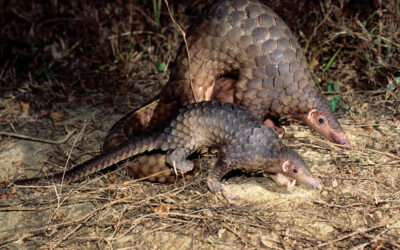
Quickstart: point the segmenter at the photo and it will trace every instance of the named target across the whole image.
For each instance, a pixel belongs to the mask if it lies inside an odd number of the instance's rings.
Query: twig
[[[135,7],[134,9],[142,14],[148,22],[155,26],[157,26],[155,21],[150,17],[149,17],[145,11],[144,11],[139,7]]]
[[[32,137],[24,135],[19,134],[0,131],[0,136],[4,136],[13,137],[15,138],[27,140],[34,141],[51,144],[62,144],[66,142],[76,131],[76,129],[75,129],[68,131],[67,129],[67,134],[64,138],[57,140],[50,140]]]
[[[113,39],[120,37],[127,36],[131,36],[137,34],[146,34],[154,36],[157,36],[167,41],[168,41],[168,38],[161,34],[152,32],[150,31],[129,31],[127,32],[121,33],[116,35],[112,35],[107,38],[108,39],[110,40]]]
[[[322,91],[322,94],[325,95],[344,95],[356,93],[362,93],[375,95],[373,94],[379,94],[386,93],[386,90],[353,90],[350,92],[351,91],[343,92],[334,92]]]
[[[189,69],[190,69],[191,60],[190,54],[187,41],[186,38],[186,34],[178,23],[177,23],[172,14],[169,7],[168,2],[169,1],[165,0],[164,1],[167,7],[170,17],[172,21],[178,28],[182,34],[184,40],[186,52],[188,57],[188,65]],[[193,93],[195,93],[195,92],[192,79],[191,76],[190,70],[189,70],[188,70],[189,74],[189,81],[190,81]]]
[[[318,245],[316,246],[319,247],[325,246],[327,245],[341,241],[356,235],[365,233],[369,232],[378,228],[385,227],[390,223],[388,222],[386,222],[378,225],[354,232],[348,234],[343,236],[336,239],[325,242]],[[395,221],[400,217],[399,215],[394,218],[390,219],[391,222]]]
[[[306,45],[304,49],[304,55],[307,52],[311,41],[314,37],[317,32],[317,31],[328,19],[330,15],[331,10],[330,8],[326,14],[325,14],[324,18],[314,29],[311,35],[307,40]]]
[[[69,232],[61,239],[52,246],[51,245],[50,249],[55,249],[61,242],[65,240],[78,230],[82,225],[83,224],[78,224],[78,226],[77,226]]]
[[[313,202],[317,204],[322,205],[329,207],[345,208],[357,206],[362,206],[366,204],[364,203],[356,203],[345,205],[340,205],[327,203],[321,200],[313,200]]]
[[[39,228],[30,229],[23,231],[15,231],[20,234],[29,233],[34,233],[44,231],[53,228],[58,228],[70,225],[84,221],[86,221],[95,215],[100,211],[106,208],[115,204],[117,204],[128,201],[132,197],[124,197],[124,198],[116,200],[114,200],[110,202],[105,204],[99,208],[97,208],[94,210],[86,214],[81,216],[77,219],[59,223],[41,227]],[[4,239],[13,235],[15,235],[15,232],[11,232],[13,233],[8,233],[4,235],[1,235],[5,238]],[[153,214],[149,214],[142,217],[142,218],[151,216]]]
[[[230,225],[226,223],[223,223],[222,226],[223,227],[228,231],[230,231],[232,233],[244,243],[247,245],[249,245],[255,248],[258,247],[253,244],[253,243],[249,241],[243,236],[240,233],[236,232],[238,231],[233,229],[235,228]]]
[[[355,146],[348,146],[334,143],[324,140],[318,139],[317,137],[311,136],[313,139],[313,140],[325,143],[342,148],[347,149],[351,149],[362,152],[367,151],[365,152],[370,152],[379,154],[383,155],[400,160],[400,157],[397,156],[387,152],[384,152],[371,149],[357,147]],[[310,138],[308,137],[302,137],[305,138]]]
[[[106,187],[98,188],[93,189],[88,192],[83,193],[65,194],[59,194],[60,198],[70,198],[68,199],[74,198],[80,200],[84,197],[95,194],[101,193],[107,190],[110,190],[124,188],[141,181],[152,177],[161,174],[171,171],[172,170],[165,170],[145,177],[143,178],[130,180],[122,183],[111,184]],[[31,207],[26,207],[28,206],[21,207],[17,205],[11,204],[13,206],[3,207],[0,206],[0,211],[39,211],[51,209],[56,208],[58,209],[59,204],[53,205],[49,205],[45,207],[40,207],[36,205]],[[192,183],[189,183],[177,189],[174,189],[164,194],[151,197],[154,198],[167,194],[171,194],[170,193],[174,196],[186,189],[187,187],[192,185]],[[38,186],[21,186],[17,188],[34,188]],[[63,201],[62,204],[63,206],[75,204],[74,203],[70,203]],[[97,177],[85,184],[83,186],[87,184],[102,177]],[[53,188],[53,186],[40,186],[41,188],[45,187],[49,187]],[[81,186],[75,191],[78,191],[82,186]],[[44,198],[45,201],[48,198]],[[59,184],[53,184],[56,185],[61,185]]]
[[[68,157],[64,166],[63,175],[61,180],[60,193],[61,195],[62,193],[62,191],[64,179],[68,164],[69,163],[72,152],[78,140],[83,133],[86,127],[86,121],[85,121],[83,126],[80,132],[76,138],[75,139],[71,148],[70,152],[68,153]],[[61,206],[60,199],[57,192],[57,189],[54,185],[54,187],[56,191],[57,196],[58,206],[57,210],[58,212],[58,208]],[[64,202],[64,201],[65,200],[61,201]]]

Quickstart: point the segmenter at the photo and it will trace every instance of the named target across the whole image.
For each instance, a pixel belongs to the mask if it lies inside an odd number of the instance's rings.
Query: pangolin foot
[[[213,179],[207,179],[207,185],[211,192],[216,194],[222,192],[226,190],[226,187],[222,183],[217,180]]]

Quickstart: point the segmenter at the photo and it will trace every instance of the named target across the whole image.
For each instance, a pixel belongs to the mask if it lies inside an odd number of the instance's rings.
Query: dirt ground
[[[53,248],[150,249],[209,249],[254,248],[287,249],[295,248],[400,249],[400,30],[400,1],[377,1],[289,1],[270,1],[269,5],[282,16],[296,35],[306,54],[318,86],[324,92],[353,145],[351,149],[336,147],[301,123],[291,118],[283,117],[281,121],[286,132],[283,140],[304,158],[323,185],[323,190],[310,190],[298,185],[290,191],[278,186],[269,178],[257,173],[234,173],[224,180],[227,190],[223,196],[210,193],[206,186],[207,170],[216,160],[211,154],[198,158],[202,173],[194,179],[171,185],[156,184],[129,178],[121,167],[98,173],[68,185],[48,187],[18,188],[0,187],[0,248],[9,249]],[[0,46],[0,185],[19,178],[46,175],[64,170],[66,166],[77,164],[98,154],[108,129],[129,110],[139,107],[156,95],[168,78],[168,68],[182,39],[162,1],[159,25],[151,1],[115,1],[111,3],[78,1],[63,3],[56,1],[5,1],[0,8],[1,41]],[[173,16],[185,30],[205,2],[195,1],[192,6],[169,1]]]

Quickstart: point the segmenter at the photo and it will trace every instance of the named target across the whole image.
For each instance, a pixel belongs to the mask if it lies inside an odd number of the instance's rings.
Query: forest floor
[[[278,186],[269,178],[259,174],[235,173],[224,180],[227,190],[223,196],[210,193],[206,186],[207,172],[215,161],[215,156],[207,155],[198,159],[201,169],[200,175],[186,182],[166,185],[131,179],[121,167],[114,171],[103,171],[68,185],[30,188],[0,188],[0,248],[98,248],[105,249],[124,248],[158,249],[265,248],[279,249],[302,248],[334,248],[357,249],[400,248],[400,25],[399,1],[372,1],[360,9],[355,2],[300,1],[270,1],[269,5],[287,22],[303,47],[318,86],[323,91],[352,143],[350,150],[335,146],[300,122],[291,118],[283,118],[282,123],[286,132],[283,140],[303,157],[324,187],[320,190],[310,190],[298,185],[290,191]],[[52,174],[100,154],[104,138],[111,126],[128,111],[140,107],[158,93],[168,79],[168,65],[173,61],[182,38],[179,30],[173,23],[163,1],[159,21],[150,1],[100,3],[94,7],[90,2],[73,0],[63,3],[56,1],[35,1],[29,5],[7,0],[0,12],[0,35],[5,38],[0,44],[0,186],[18,178]],[[196,0],[193,7],[169,1],[174,18],[185,29],[204,3]],[[15,134],[29,137],[21,138]]]

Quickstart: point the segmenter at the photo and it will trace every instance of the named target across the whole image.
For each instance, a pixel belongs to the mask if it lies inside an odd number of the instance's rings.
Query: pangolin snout
[[[318,181],[315,183],[311,184],[312,189],[315,189],[313,190],[318,189],[322,189],[322,188],[319,182]]]
[[[330,137],[331,137],[331,141],[335,143],[347,146],[351,146],[350,140],[349,140],[343,132],[338,132],[334,131],[336,132],[331,132]]]

